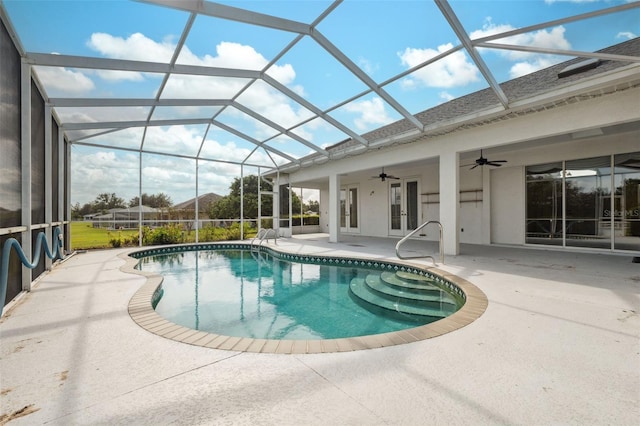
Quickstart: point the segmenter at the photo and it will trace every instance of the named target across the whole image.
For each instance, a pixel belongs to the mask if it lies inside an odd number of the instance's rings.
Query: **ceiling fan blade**
[[[496,167],[501,167],[502,165],[502,164],[495,162],[490,162],[492,161],[488,162],[485,164],[490,165]]]
[[[478,167],[478,164],[475,165],[469,169],[471,170],[476,169],[474,168]]]
[[[506,160],[490,160],[490,162],[499,163],[505,163],[508,161]]]

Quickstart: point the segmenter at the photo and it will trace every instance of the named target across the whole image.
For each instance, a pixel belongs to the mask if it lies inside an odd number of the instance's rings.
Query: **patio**
[[[488,296],[489,306],[480,318],[462,329],[431,339],[404,345],[359,351],[309,355],[256,354],[211,349],[180,343],[151,334],[134,323],[127,312],[128,302],[146,278],[121,272],[123,249],[78,253],[40,278],[33,290],[17,302],[0,321],[2,340],[0,366],[1,423],[13,418],[12,424],[441,424],[636,424],[640,411],[640,345],[640,264],[632,264],[630,255],[538,250],[509,247],[461,245],[461,255],[448,257],[440,268],[473,282]],[[329,243],[327,234],[311,234],[278,241],[278,247],[288,251],[395,259],[395,239],[343,236],[341,243]],[[412,242],[412,250],[425,243]]]

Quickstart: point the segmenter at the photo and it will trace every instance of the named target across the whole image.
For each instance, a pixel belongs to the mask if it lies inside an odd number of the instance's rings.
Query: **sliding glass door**
[[[562,162],[553,163],[526,167],[526,191],[527,195],[526,214],[526,243],[536,244],[563,245],[562,221],[563,213],[562,180]]]
[[[640,152],[551,163],[526,167],[526,243],[607,249],[628,250],[640,250]]]
[[[612,210],[611,199],[611,156],[577,160],[565,162],[564,180],[566,208],[565,215],[565,241],[567,246],[602,248],[611,248],[612,224],[611,216],[605,213]]]
[[[607,214],[613,216],[614,224],[614,248],[621,250],[631,250],[640,251],[640,152],[636,153],[614,155],[614,182],[615,194],[613,210]]]

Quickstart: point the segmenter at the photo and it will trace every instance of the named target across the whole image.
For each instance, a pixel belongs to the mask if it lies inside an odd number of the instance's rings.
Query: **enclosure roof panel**
[[[336,150],[352,146],[364,150],[400,134],[418,136],[439,131],[463,116],[484,111],[508,113],[530,99],[596,75],[640,63],[637,36],[640,31],[640,3],[616,0],[598,2],[406,1],[249,1],[157,0],[96,2],[0,0],[1,16],[11,31],[26,64],[33,65],[33,72],[67,139],[74,144],[115,148],[236,164],[259,164],[276,169],[299,164],[307,157],[331,160]],[[598,67],[564,79],[556,77],[567,61],[577,62],[598,59]],[[217,149],[222,140],[242,150]]]

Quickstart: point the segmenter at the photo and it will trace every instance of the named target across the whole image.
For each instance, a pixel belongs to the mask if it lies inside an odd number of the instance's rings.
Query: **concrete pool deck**
[[[131,249],[92,251],[73,256],[40,279],[35,288],[12,307],[0,321],[0,416],[14,424],[337,424],[371,425],[456,424],[593,424],[635,425],[640,415],[640,266],[631,262],[633,256],[463,245],[461,255],[447,257],[439,268],[468,280],[487,294],[488,306],[481,318],[458,330],[431,339],[383,348],[323,354],[266,354],[212,349],[173,341],[150,333],[133,322],[127,310],[131,298],[145,282],[145,277],[120,271],[124,261],[119,256]],[[377,258],[395,259],[395,239],[344,237],[341,243],[328,243],[326,235],[316,234],[277,241],[287,251],[360,257],[365,253]],[[430,261],[412,261],[430,266]],[[414,242],[408,249],[418,250]]]

